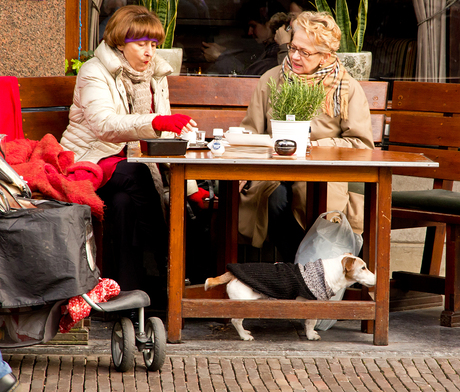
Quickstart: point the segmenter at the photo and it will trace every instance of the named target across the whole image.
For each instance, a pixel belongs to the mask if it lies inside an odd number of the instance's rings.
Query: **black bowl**
[[[274,146],[275,151],[280,155],[287,155],[285,156],[293,155],[296,151],[297,146],[295,141],[294,140],[286,139],[280,139],[275,141]]]
[[[187,140],[180,139],[166,138],[156,138],[154,139],[143,139],[140,141],[142,153],[151,156],[168,156],[185,155],[187,147]]]

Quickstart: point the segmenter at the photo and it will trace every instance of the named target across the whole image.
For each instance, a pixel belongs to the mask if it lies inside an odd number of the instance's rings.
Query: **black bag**
[[[91,211],[89,206],[55,201],[32,201],[37,208],[12,209],[9,211],[0,213],[0,307],[7,308],[41,305],[87,293],[98,284],[99,271],[95,263],[95,254],[96,250],[91,220]]]

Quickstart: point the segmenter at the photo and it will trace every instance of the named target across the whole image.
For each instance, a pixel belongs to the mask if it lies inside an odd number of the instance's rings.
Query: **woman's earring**
[[[318,67],[321,68],[323,64],[321,63],[319,63]]]

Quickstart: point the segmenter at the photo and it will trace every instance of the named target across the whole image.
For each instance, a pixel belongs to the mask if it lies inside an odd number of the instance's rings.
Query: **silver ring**
[[[285,30],[287,32],[289,32],[292,28],[290,25],[286,27]]]

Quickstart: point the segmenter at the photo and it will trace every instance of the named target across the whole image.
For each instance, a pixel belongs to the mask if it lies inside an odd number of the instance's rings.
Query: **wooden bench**
[[[421,153],[440,164],[438,169],[393,169],[394,174],[428,178],[433,179],[433,189],[425,190],[392,192],[392,229],[400,229],[418,227],[427,227],[424,252],[420,273],[411,273],[403,271],[393,272],[393,278],[399,289],[445,295],[445,308],[441,316],[441,325],[451,327],[460,326],[460,194],[452,191],[454,181],[460,180],[460,84],[409,82],[395,82],[393,89],[389,143],[388,150]],[[446,278],[440,276],[441,263],[445,239],[446,241]]]
[[[230,126],[238,126],[244,117],[253,92],[259,79],[257,78],[223,77],[193,76],[168,76],[172,113],[182,113],[190,116],[197,121],[199,128],[206,131],[207,138],[211,138],[213,128],[221,128],[226,129]],[[23,113],[23,129],[26,138],[39,140],[47,133],[52,133],[59,141],[68,124],[68,111],[73,99],[73,92],[76,80],[76,76],[63,76],[61,77],[31,77],[19,78],[21,105]],[[375,143],[381,143],[384,128],[388,86],[387,82],[360,82],[367,96],[372,115],[372,123]]]

